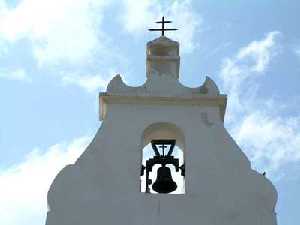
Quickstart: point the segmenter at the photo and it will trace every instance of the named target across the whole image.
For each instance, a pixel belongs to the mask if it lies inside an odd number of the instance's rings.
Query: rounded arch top
[[[157,122],[159,123],[154,123],[148,126],[144,131],[142,137],[142,148],[144,148],[147,144],[151,142],[151,140],[160,139],[175,139],[176,141],[176,145],[183,150],[185,149],[185,138],[183,133],[181,129],[176,125],[171,123],[163,122]]]

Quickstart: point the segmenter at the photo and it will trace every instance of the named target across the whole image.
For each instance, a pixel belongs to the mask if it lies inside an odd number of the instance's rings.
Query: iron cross
[[[168,21],[164,19],[164,16],[163,16],[161,21],[157,21],[156,23],[160,23],[162,24],[161,28],[155,29],[157,28],[151,29],[148,30],[151,31],[161,31],[161,35],[164,36],[165,31],[172,31],[177,30],[179,29],[171,28],[165,28],[165,24],[167,23],[171,23],[173,21]]]

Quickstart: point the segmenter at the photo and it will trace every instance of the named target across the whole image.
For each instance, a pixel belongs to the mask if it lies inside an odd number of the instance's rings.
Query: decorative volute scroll
[[[144,85],[137,87],[132,87],[125,84],[118,73],[109,83],[107,89],[107,94],[113,95],[146,96],[187,96],[185,97],[194,96],[220,96],[219,89],[212,79],[207,76],[203,85],[195,88],[190,88],[183,85],[179,82],[179,69],[180,65],[179,46],[178,42],[172,40],[164,36],[162,36],[152,41],[148,42],[146,53],[146,71],[147,79]]]
[[[107,94],[114,95],[118,95],[122,94],[123,95],[134,96],[140,95],[145,96],[149,95],[156,96],[176,96],[180,95],[187,96],[226,96],[224,95],[220,95],[218,87],[215,83],[210,77],[206,76],[205,82],[200,86],[195,88],[191,88],[184,86],[177,80],[171,79],[167,76],[161,77],[155,74],[151,74],[151,78],[147,79],[144,85],[136,87],[129,86],[123,82],[122,78],[119,73],[113,77],[113,78],[109,83],[107,87]]]

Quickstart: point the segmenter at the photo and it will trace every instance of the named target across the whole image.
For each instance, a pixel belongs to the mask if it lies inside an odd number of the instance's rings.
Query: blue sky
[[[298,220],[300,179],[300,95],[300,31],[299,27],[300,15],[300,2],[296,0],[285,1],[281,0],[205,0],[194,1],[182,0],[165,1],[129,0],[16,0],[12,1],[0,0],[0,154],[0,224],[13,225],[32,225],[44,223],[46,210],[46,193],[55,175],[65,164],[73,162],[85,148],[101,124],[98,119],[98,91],[104,91],[108,81],[119,72],[129,85],[141,85],[145,80],[145,48],[146,42],[158,36],[146,30],[155,26],[154,22],[164,15],[174,21],[173,27],[180,28],[177,32],[170,33],[169,37],[180,42],[181,52],[181,68],[180,81],[187,86],[200,86],[208,74],[217,83],[222,93],[228,94],[228,103],[225,125],[251,161],[253,167],[260,172],[265,171],[280,193],[276,211],[279,225],[296,225]]]

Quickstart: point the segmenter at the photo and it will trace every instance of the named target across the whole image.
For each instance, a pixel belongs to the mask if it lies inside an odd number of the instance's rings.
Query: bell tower
[[[276,225],[276,216],[274,210],[277,199],[277,193],[271,182],[264,176],[252,169],[249,160],[226,130],[224,124],[227,96],[221,93],[213,80],[207,76],[203,84],[195,88],[186,87],[179,82],[179,43],[168,38],[163,33],[168,30],[163,25],[171,22],[163,19],[157,23],[162,24],[162,28],[150,30],[162,32],[161,36],[147,44],[146,73],[147,79],[144,85],[136,87],[129,86],[123,82],[120,75],[116,75],[109,83],[106,91],[99,94],[100,118],[102,123],[94,138],[87,148],[74,164],[66,166],[56,177],[48,192],[48,209],[46,225],[93,225],[97,224],[108,225],[183,225]],[[178,194],[174,194],[181,186],[183,191]]]
[[[148,79],[155,75],[168,77],[172,77],[174,79],[179,79],[179,67],[180,63],[179,48],[179,43],[175,41],[170,40],[169,38],[165,37],[165,31],[173,31],[178,29],[170,28],[165,28],[165,24],[171,23],[173,21],[166,21],[164,17],[162,17],[162,20],[155,22],[162,25],[161,28],[153,28],[148,31],[161,31],[161,36],[154,40],[147,43],[146,60],[146,74]]]
[[[174,79],[179,79],[179,67],[180,63],[179,48],[179,43],[171,40],[165,36],[161,36],[153,41],[148,42],[147,47],[146,55],[147,55],[146,69],[147,79],[151,78],[151,76],[155,75],[168,77],[168,76]]]

